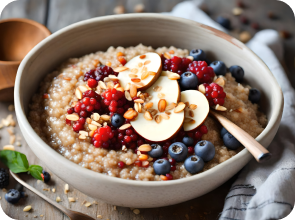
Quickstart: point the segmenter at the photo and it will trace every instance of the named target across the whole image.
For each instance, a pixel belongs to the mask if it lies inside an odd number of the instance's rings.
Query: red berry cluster
[[[104,106],[108,108],[108,109],[111,113],[111,117],[114,113],[117,113],[123,115],[125,111],[129,108],[133,106],[133,103],[129,102],[128,101],[125,97],[123,92],[117,90],[113,88],[114,89],[107,89],[103,94],[102,92],[103,102]]]
[[[201,142],[201,139],[203,135],[208,133],[208,130],[206,126],[205,125],[201,125],[199,128],[193,131],[186,132],[186,135],[192,138],[194,138],[195,142],[194,145],[198,143],[200,140]]]
[[[114,72],[112,68],[108,66],[103,65],[101,66],[100,66],[95,69],[93,69],[89,71],[84,74],[84,81],[86,81],[91,78],[91,79],[95,79],[97,81],[103,81],[104,78],[110,76],[108,75],[113,75],[118,76],[119,73],[118,72]]]
[[[175,56],[174,56],[170,59],[165,59],[163,55],[162,58],[161,56],[162,60],[163,70],[166,71],[170,71],[176,73],[178,73],[180,75],[186,71],[189,65],[192,61],[191,60],[187,58],[183,58]]]
[[[97,148],[101,148],[100,147],[108,149],[110,144],[108,140],[113,138],[115,134],[112,131],[111,127],[107,126],[104,127],[102,127],[95,130],[94,133],[92,140],[93,145]]]
[[[193,73],[198,77],[199,83],[199,84],[208,83],[212,83],[215,76],[215,74],[213,68],[207,65],[208,64],[204,61],[193,61],[189,66],[187,69],[187,71],[189,71]]]
[[[226,96],[226,93],[224,92],[222,87],[215,83],[211,83],[211,84],[204,83],[203,85],[205,86],[205,91],[206,91],[205,95],[208,101],[210,106],[213,106],[218,104],[222,106],[223,104],[224,106],[224,100]]]

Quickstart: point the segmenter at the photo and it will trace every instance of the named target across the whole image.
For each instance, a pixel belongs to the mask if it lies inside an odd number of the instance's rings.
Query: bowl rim
[[[45,26],[44,25],[33,20],[28,19],[24,18],[8,18],[10,19],[6,19],[0,20],[0,25],[4,23],[15,22],[20,22],[28,24],[30,24],[36,27],[43,32],[46,36],[43,40],[47,37],[51,35],[51,33],[49,29]],[[22,61],[24,58],[22,60],[14,61],[6,61],[0,60],[0,64],[5,65],[19,65]]]
[[[42,140],[32,128],[21,106],[21,102],[19,94],[20,92],[20,83],[23,70],[29,62],[28,62],[33,55],[45,45],[51,41],[56,37],[81,26],[99,22],[111,21],[115,19],[125,20],[134,19],[164,19],[174,22],[183,23],[185,26],[187,23],[198,26],[198,28],[207,29],[216,33],[222,38],[234,39],[237,44],[238,42],[240,47],[255,56],[258,62],[265,68],[274,83],[275,95],[277,99],[277,103],[278,108],[274,109],[272,116],[264,130],[262,132],[255,140],[259,141],[268,134],[268,133],[275,124],[280,122],[283,106],[283,95],[280,87],[272,73],[264,62],[251,50],[243,43],[223,32],[198,22],[182,18],[166,15],[150,13],[146,13],[142,14],[138,13],[133,13],[135,14],[112,15],[89,19],[72,24],[52,34],[33,48],[22,61],[17,74],[15,86],[14,100],[17,117],[20,125],[25,129],[28,136],[37,143],[44,153],[54,155],[55,159],[60,161],[63,165],[63,166],[72,170],[75,169],[76,174],[80,176],[90,176],[96,180],[101,180],[106,182],[117,183],[130,186],[140,186],[157,187],[161,186],[166,187],[172,185],[177,185],[189,182],[192,182],[219,172],[225,166],[244,157],[253,157],[246,148],[241,151],[237,154],[224,162],[204,172],[192,176],[188,178],[183,178],[171,181],[140,181],[124,179],[116,177],[113,177],[84,168],[62,156]]]

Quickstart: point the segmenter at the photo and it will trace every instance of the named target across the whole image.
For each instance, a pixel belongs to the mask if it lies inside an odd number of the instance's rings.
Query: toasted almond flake
[[[157,97],[161,99],[165,97],[165,94],[163,93],[158,93]]]
[[[123,125],[118,129],[123,130],[124,130],[132,126],[130,125],[132,124],[125,124]]]
[[[100,87],[100,88],[105,89],[107,89],[106,84],[104,82],[100,81],[98,83]]]
[[[194,112],[191,110],[189,110],[189,115],[190,117],[194,117]]]
[[[129,92],[127,91],[125,91],[125,97],[128,101],[132,101],[132,99]]]
[[[102,80],[106,83],[110,81],[112,80],[108,77],[106,77]]]
[[[154,88],[153,86],[153,91],[156,92],[158,91],[159,87],[160,86],[155,86]]]
[[[91,124],[92,120],[89,118],[87,118],[86,121],[88,124]]]
[[[172,103],[170,104],[166,107],[165,111],[168,111],[173,109],[178,105],[176,103]]]
[[[17,141],[16,144],[19,148],[21,145],[22,145],[20,141]]]
[[[225,85],[225,81],[222,77],[218,77],[220,78],[217,78],[214,82],[222,87]]]
[[[131,81],[136,83],[141,82],[141,79],[137,78],[132,78]]]
[[[135,97],[137,94],[137,87],[133,84],[131,84],[130,87],[130,94],[131,98]],[[125,93],[126,95],[126,92]]]
[[[95,131],[97,128],[98,127],[92,124],[89,124],[88,126],[91,131]]]
[[[69,77],[65,77],[62,79],[69,81],[72,79]]]
[[[170,119],[170,116],[165,113],[166,114],[162,114],[161,117],[166,120]]]
[[[56,191],[55,187],[54,189],[53,187],[52,192],[55,193]]]
[[[150,112],[152,116],[155,116],[158,112],[158,110],[154,109],[153,108]]]
[[[66,195],[69,191],[69,185],[67,184],[65,184],[64,188],[64,192]]]
[[[86,136],[85,135],[81,135],[80,134],[79,139],[84,140],[86,139]]]
[[[148,74],[151,75],[156,75],[157,73],[152,71],[148,71]]]
[[[43,217],[45,215],[41,214],[40,217]]]
[[[30,205],[26,206],[23,210],[24,212],[28,212],[33,208],[31,207],[33,206]]]
[[[105,121],[109,121],[111,119],[110,115],[101,115],[101,119]]]
[[[205,86],[202,84],[200,85],[199,85],[198,89],[201,93],[205,94],[206,92]]]
[[[148,159],[149,157],[149,156],[145,154],[141,154],[141,156],[140,154],[138,158],[140,161],[144,161]]]
[[[123,66],[122,66],[115,68],[114,71],[117,72],[122,72],[127,70],[130,68]]]
[[[101,124],[95,121],[92,121],[91,124],[97,126],[97,127],[101,127]]]
[[[124,92],[124,89],[121,87],[116,88],[117,92],[118,91]]]
[[[116,84],[114,87],[115,89],[116,87],[116,89],[120,87],[120,84]],[[123,90],[124,92],[124,89]]]
[[[183,111],[186,106],[183,102],[179,102],[175,109],[174,108],[174,113],[178,113],[182,111]]]
[[[85,205],[85,207],[90,207],[92,204],[90,202],[86,202]]]
[[[158,123],[159,124],[162,120],[162,116],[160,115],[156,115],[155,119],[156,123]]]
[[[221,111],[225,111],[228,109],[226,107],[222,106],[221,107],[218,103],[215,108],[216,110]]]
[[[240,107],[239,108],[234,110],[236,112],[241,113],[243,109]]]
[[[139,77],[135,74],[129,74],[128,76],[131,78],[136,78]]]
[[[142,80],[146,79],[149,75],[149,72],[145,71],[143,74],[142,72],[141,79]]]
[[[82,99],[82,93],[79,88],[77,88],[76,87],[75,94],[78,99]]]
[[[139,112],[138,105],[140,103],[134,103],[134,107],[135,111]]]
[[[95,136],[94,135],[94,131],[89,131],[89,132],[88,136],[91,137]]]
[[[150,60],[146,60],[144,63],[144,65],[147,65],[152,62]]]
[[[135,83],[136,88],[140,88],[144,86],[145,84],[142,82],[138,82],[140,83]]]
[[[68,198],[69,202],[76,202],[75,198],[71,197]]]
[[[193,110],[197,109],[197,105],[193,104],[190,104],[189,107],[189,109]]]
[[[127,151],[127,148],[124,144],[122,147],[122,151]]]
[[[137,154],[138,156],[142,154],[141,153],[140,151],[137,151]]]
[[[98,113],[94,113],[92,116],[92,118],[94,121],[98,121],[100,119],[100,115]]]
[[[170,115],[171,113],[172,112],[166,111],[165,110],[165,114]]]
[[[187,106],[185,107],[189,107],[189,102],[188,102],[183,103]]]
[[[164,55],[165,58],[167,59],[171,59],[171,57],[169,53],[165,52]]]
[[[101,215],[97,215],[97,218],[102,219],[104,217]]]
[[[106,66],[110,66],[109,67],[113,64],[112,63],[108,61],[107,63],[106,61]]]
[[[153,160],[152,156],[151,158],[150,156],[147,161],[152,162]]]
[[[145,104],[144,108],[145,110],[149,109],[153,107],[153,102],[149,102]]]
[[[191,118],[185,118],[184,121],[186,123],[194,124],[195,122],[195,120]]]
[[[131,72],[134,74],[137,74],[138,73],[138,69],[137,68],[133,68],[132,70],[131,68]]]
[[[138,104],[138,112],[141,113],[142,111],[142,106],[139,102]]]
[[[107,82],[107,87],[108,89],[112,89],[114,86],[114,85],[113,81],[109,81],[111,82]]]
[[[174,50],[170,50],[169,53],[170,54],[174,54],[175,53]]]
[[[140,99],[137,99],[133,101],[136,103],[144,103],[144,100]]]
[[[168,78],[171,80],[176,80],[180,79],[180,75],[175,73],[172,73],[168,75]]]
[[[148,70],[149,69],[145,66],[144,66],[141,71],[141,73],[147,72]]]
[[[116,77],[118,76],[113,75],[109,75],[109,78],[113,81],[117,81],[120,80]]]
[[[140,55],[139,58],[141,59],[143,59],[147,56],[145,55]]]
[[[79,120],[79,116],[76,114],[70,114],[66,116],[66,120],[67,119],[71,121],[78,121]]]
[[[92,60],[92,65],[93,63],[94,67],[97,67],[100,62],[99,60],[95,59],[96,60]]]
[[[50,191],[50,188],[44,188],[43,191]]]
[[[164,112],[166,108],[166,105],[167,103],[165,99],[160,99],[158,103],[158,108],[159,112]]]
[[[143,65],[144,64],[140,62],[139,64],[138,62],[138,67],[142,67]]]
[[[131,108],[132,109],[128,109],[124,114],[123,117],[126,119],[132,120],[136,118],[138,116],[138,112]]]
[[[162,175],[160,175],[160,178],[164,181],[168,180],[168,178],[166,176]]]
[[[10,138],[9,144],[11,144],[11,145],[15,143],[16,136],[15,135],[11,135]]]
[[[144,117],[145,119],[150,121],[154,119],[153,118],[150,112],[146,111],[144,114]]]
[[[140,97],[141,93],[141,91],[138,91],[137,93],[137,97]],[[144,101],[144,98],[143,99]]]
[[[3,148],[3,150],[6,150],[15,151],[15,149],[13,145],[5,145]]]
[[[148,152],[152,150],[152,147],[148,144],[145,144],[141,145],[138,149],[139,151],[143,151]]]
[[[139,209],[135,209],[134,208],[133,213],[137,215],[140,214],[140,210]]]

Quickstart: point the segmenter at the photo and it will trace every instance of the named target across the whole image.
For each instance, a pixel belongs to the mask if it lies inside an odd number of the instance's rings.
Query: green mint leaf
[[[29,164],[26,155],[23,154],[19,152],[15,151],[6,150],[2,150],[1,152],[0,150],[0,158],[3,163],[14,173],[18,173],[27,172],[29,167]]]
[[[39,180],[42,180],[43,182],[43,179],[41,175],[43,170],[43,168],[41,166],[37,165],[31,165],[28,169],[28,170],[33,177]]]

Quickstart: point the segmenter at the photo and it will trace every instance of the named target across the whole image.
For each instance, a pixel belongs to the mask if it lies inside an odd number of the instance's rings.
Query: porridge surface
[[[123,52],[127,61],[138,55],[150,52],[164,53],[174,49],[174,55],[181,57],[188,56],[189,51],[180,49],[173,47],[168,48],[164,47],[155,50],[151,47],[147,47],[142,45],[137,45],[139,46],[126,48],[120,47],[117,48],[111,47],[105,52],[99,52],[87,55],[80,58],[76,58],[70,59],[66,62],[57,70],[47,75],[40,85],[38,93],[33,96],[30,106],[29,120],[33,128],[42,139],[58,152],[71,161],[85,168],[111,176],[127,179],[140,180],[161,180],[160,176],[155,174],[152,165],[147,168],[139,167],[133,165],[138,156],[130,149],[126,152],[121,150],[117,151],[100,148],[95,148],[91,143],[89,137],[85,140],[80,140],[77,133],[73,131],[72,127],[66,125],[66,119],[67,109],[71,107],[71,101],[79,101],[74,94],[77,86],[81,85],[85,85],[83,78],[84,73],[95,68],[98,59],[103,65],[110,61],[113,68],[120,66],[120,62],[116,58],[117,52]],[[250,86],[245,86],[237,83],[230,73],[226,73],[224,91],[227,93],[224,105],[229,111],[222,112],[222,114],[250,134],[251,136],[256,137],[262,132],[267,123],[266,116],[258,111],[258,104],[253,104],[248,100],[249,90]],[[210,141],[214,144],[216,152],[215,157],[209,162],[205,164],[203,172],[229,159],[240,151],[242,147],[237,150],[229,150],[224,146],[220,133],[221,126],[212,118],[209,115],[204,124],[208,127],[208,134],[203,135],[202,139]],[[177,169],[170,172],[175,179],[191,176],[184,167],[183,162],[176,164]],[[132,164],[122,169],[117,165],[120,160],[127,164]],[[49,98],[44,99],[43,94],[48,94]]]

